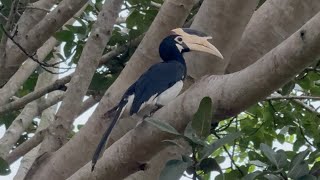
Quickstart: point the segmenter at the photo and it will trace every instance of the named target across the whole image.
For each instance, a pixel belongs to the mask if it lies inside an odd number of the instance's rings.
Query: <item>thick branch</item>
[[[35,101],[28,104],[13,122],[0,140],[0,156],[2,157],[6,157],[10,150],[15,144],[17,142],[21,135],[25,130],[25,129],[29,127],[32,122],[33,119],[37,116],[44,110],[57,103],[62,100],[64,94],[60,94],[45,100],[46,99],[44,99],[40,101]]]
[[[191,27],[205,32],[214,38],[209,41],[217,47],[224,57],[223,61],[216,57],[206,53],[192,52],[185,55],[187,64],[188,74],[192,77],[196,79],[208,74],[224,74],[226,66],[229,64],[228,60],[238,43],[244,30],[252,15],[257,5],[258,1],[254,0],[243,1],[233,0],[205,0],[202,4],[191,26]]]
[[[65,90],[66,88],[65,84],[69,81],[70,81],[71,76],[67,76],[63,78],[56,81],[48,86],[47,86],[36,91],[32,92],[25,96],[17,100],[2,106],[0,106],[0,115],[6,112],[20,109],[21,108],[30,102],[35,100],[48,93],[57,90]]]
[[[261,58],[260,60],[249,67],[237,73],[221,76],[213,76],[205,77],[169,104],[155,113],[154,116],[159,119],[162,119],[173,126],[180,131],[184,129],[193,116],[201,100],[204,96],[208,96],[212,99],[215,109],[214,121],[217,121],[237,114],[260,100],[262,100],[276,89],[280,87],[309,65],[320,57],[320,32],[318,31],[320,27],[320,13],[319,13],[299,30],[278,46]],[[144,122],[139,125],[128,133],[106,150],[103,156],[97,164],[94,172],[90,173],[90,162],[69,178],[69,180],[80,179],[89,179],[93,177],[96,179],[103,179],[107,176],[111,179],[120,179],[129,175],[134,172],[139,170],[140,162],[146,162],[156,154],[163,146],[161,141],[165,139],[170,139],[174,137]]]
[[[93,27],[92,33],[88,39],[81,56],[78,65],[67,90],[66,95],[58,112],[55,120],[53,126],[50,126],[49,130],[50,132],[48,138],[47,136],[41,146],[40,153],[53,152],[60,148],[67,140],[67,135],[71,129],[71,126],[74,120],[80,111],[82,100],[85,95],[90,84],[92,78],[99,63],[99,58],[101,57],[106,44],[111,36],[112,28],[118,16],[123,0],[115,0],[111,1],[106,1],[103,7],[103,10],[99,13],[98,18]],[[68,110],[72,108],[72,111]]]
[[[51,37],[54,32],[55,32],[72,17],[84,6],[87,0],[63,0],[58,6],[37,24],[26,34],[21,39],[18,43],[25,49],[28,54],[33,54],[45,41]],[[5,66],[0,73],[0,84],[4,84],[1,82],[6,82],[9,77],[14,73],[15,73],[18,68],[25,59],[26,55],[22,52],[15,46],[11,46],[13,47],[7,50],[7,57]]]
[[[242,69],[253,63],[292,34],[318,12],[320,11],[320,1],[308,0],[303,1],[299,0],[267,0],[254,14],[245,30],[238,47],[233,54],[231,58],[230,63],[227,69],[229,73],[241,70]]]
[[[4,158],[9,164],[13,163],[14,162],[18,159],[23,156],[28,152],[41,143],[45,135],[47,134],[48,130],[49,129],[45,129],[38,132],[32,137],[28,140],[20,145],[16,148],[9,154]]]
[[[39,65],[35,62],[30,60],[27,60],[19,69],[9,80],[0,90],[0,106],[3,105],[8,102],[10,98],[14,95]],[[37,55],[39,60],[43,61],[45,58],[51,51],[56,44],[56,42],[57,42],[55,38],[50,38],[38,51]]]
[[[108,109],[112,108],[125,90],[147,67],[156,62],[159,57],[158,54],[158,47],[163,37],[167,35],[170,30],[177,27],[182,26],[190,11],[195,1],[193,0],[167,0],[163,5],[160,11],[150,27],[144,39],[140,44],[136,51],[118,79],[107,91],[104,97],[100,102],[96,110],[90,119],[82,129],[66,144],[55,153],[50,159],[46,165],[41,167],[44,176],[54,179],[65,179],[82,166],[90,159],[97,144],[103,132],[107,127],[109,125],[108,120],[102,119],[103,115]],[[51,171],[53,166],[56,171]]]

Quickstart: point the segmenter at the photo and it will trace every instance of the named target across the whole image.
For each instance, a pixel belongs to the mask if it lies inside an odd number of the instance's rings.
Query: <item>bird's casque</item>
[[[167,104],[178,96],[183,86],[183,81],[187,73],[186,64],[182,54],[191,51],[200,51],[212,54],[223,59],[223,57],[217,48],[208,41],[211,37],[202,32],[193,29],[185,28],[178,28],[171,31],[170,35],[163,39],[159,47],[159,53],[163,62],[152,65],[149,69],[140,76],[137,81],[132,84],[125,92],[117,106],[108,111],[108,114],[113,114],[113,119],[109,127],[104,134],[94,154],[92,161],[92,171],[96,163],[102,150],[105,145],[110,134],[117,121],[120,117],[125,115],[130,116],[136,114],[143,116],[150,115],[150,113]]]

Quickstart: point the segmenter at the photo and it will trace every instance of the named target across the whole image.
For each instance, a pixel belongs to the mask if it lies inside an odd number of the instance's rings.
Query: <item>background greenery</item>
[[[320,117],[319,109],[320,83],[320,63],[315,63],[306,69],[294,79],[275,93],[285,96],[310,96],[304,99],[278,99],[270,97],[258,103],[239,115],[222,121],[211,129],[207,129],[205,133],[199,130],[198,123],[202,123],[209,128],[210,112],[208,106],[212,106],[210,99],[204,99],[205,103],[200,106],[194,119],[199,119],[196,124],[190,124],[189,131],[176,136],[186,138],[193,147],[193,153],[190,157],[184,156],[180,159],[169,161],[161,176],[163,178],[170,177],[171,179],[178,178],[184,173],[200,179],[210,179],[210,171],[216,171],[220,172],[216,179],[268,179],[272,180],[283,179],[305,179],[316,180],[320,175]],[[115,25],[111,38],[105,51],[107,53],[122,46],[126,47],[124,51],[101,66],[96,72],[87,95],[102,94],[115,80],[135,50],[136,46],[130,43],[145,33],[160,9],[152,4],[150,0],[126,0],[121,13],[126,17],[124,21]],[[60,42],[61,51],[55,50],[46,58],[48,59],[55,54],[64,60],[64,66],[71,67],[77,63],[93,23],[102,6],[102,0],[98,0],[90,3],[82,15],[76,21],[75,25],[68,25],[55,34],[55,38]],[[21,97],[33,91],[39,74],[44,70],[38,69],[21,88],[16,96]],[[19,113],[14,111],[0,117],[0,124],[7,128]],[[28,139],[34,132],[38,124],[35,120],[31,127],[23,134],[18,142],[17,146]],[[0,0],[0,13],[8,17],[12,0]],[[177,133],[174,129],[160,123],[156,120],[149,120],[156,126],[172,133]],[[5,175],[11,172],[6,170],[7,164],[0,160],[0,174]],[[193,16],[197,11],[199,6],[195,6],[187,21],[191,21]],[[153,0],[153,2],[162,3],[162,0]],[[260,1],[258,8],[265,1]],[[224,164],[222,169],[218,165]],[[279,145],[286,148],[282,150]],[[1,30],[0,36],[4,36]],[[24,8],[18,11],[23,12]],[[226,168],[225,164],[230,164]]]

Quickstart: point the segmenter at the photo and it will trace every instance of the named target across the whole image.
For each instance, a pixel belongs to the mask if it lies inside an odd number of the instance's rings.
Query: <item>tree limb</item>
[[[103,131],[109,124],[108,120],[102,118],[104,113],[114,105],[128,86],[130,84],[148,67],[159,59],[158,48],[161,41],[168,33],[172,29],[181,26],[185,21],[192,7],[195,3],[195,0],[167,0],[163,5],[155,20],[153,22],[143,40],[115,83],[109,88],[90,119],[86,124],[70,141],[57,151],[53,155],[44,166],[41,166],[41,173],[47,177],[45,178],[60,179],[65,179],[88,161],[91,157]],[[51,171],[53,166],[54,166],[55,171]],[[70,149],[73,153],[69,153]],[[77,150],[76,151],[71,150],[71,149]]]
[[[220,76],[208,76],[203,78],[184,93],[154,114],[156,118],[161,119],[170,124],[179,131],[183,130],[191,119],[203,97],[208,96],[211,98],[215,108],[214,120],[217,121],[233,116],[249,107],[253,104],[264,98],[287,82],[306,67],[320,57],[320,33],[318,30],[320,27],[320,13],[319,13],[309,21],[304,26],[282,43],[264,56],[260,60],[249,67],[237,73]],[[69,180],[80,179],[90,179],[88,178],[103,179],[107,176],[111,179],[120,179],[129,175],[134,172],[139,170],[139,166],[142,162],[146,162],[163,148],[161,141],[165,139],[171,139],[175,137],[160,130],[145,122],[140,124],[107,149],[100,160],[96,165],[96,171],[90,173],[90,162],[69,178]]]
[[[304,24],[317,13],[320,11],[320,1],[306,0],[307,1],[295,0],[268,0],[255,12],[245,30],[240,41],[239,45],[235,50],[232,55],[229,66],[227,68],[227,72],[230,73],[238,71],[253,63],[287,38]]]
[[[3,136],[0,140],[0,156],[5,158],[11,149],[19,139],[21,135],[25,130],[25,129],[29,127],[32,122],[33,119],[37,116],[44,110],[48,108],[57,103],[63,99],[63,93],[61,93],[57,95],[48,99],[44,99],[40,101],[35,101],[28,104],[26,106],[23,110],[16,118],[9,127]]]
[[[28,54],[33,54],[45,41],[51,37],[54,32],[55,32],[72,17],[86,4],[87,0],[63,0],[54,10],[47,15],[38,23],[26,34],[21,39],[18,43],[25,49]],[[25,54],[20,51],[16,46],[12,46],[14,47],[7,49],[7,55],[6,62],[5,66],[0,73],[0,84],[2,84],[14,73],[15,73],[18,68],[25,59],[26,58]]]
[[[71,80],[71,76],[67,76],[63,78],[56,81],[48,86],[41,88],[37,91],[32,92],[21,98],[17,100],[2,106],[0,106],[0,115],[6,113],[4,112],[10,111],[17,110],[21,108],[30,102],[35,100],[48,93],[57,90],[63,90],[63,92],[66,88],[65,83]]]
[[[48,133],[48,129],[43,129],[45,130],[41,130],[35,134],[35,135],[25,142],[20,145],[16,148],[9,154],[4,158],[9,164],[11,164],[21,157],[23,156],[35,147],[40,144],[47,133]]]
[[[224,59],[222,60],[215,56],[213,56],[207,53],[195,52],[191,52],[184,55],[187,63],[188,75],[195,79],[197,79],[208,74],[224,74],[226,68],[229,62],[229,57],[231,57],[232,53],[237,46],[242,34],[254,11],[257,5],[258,1],[254,0],[243,1],[231,0],[204,0],[191,26],[191,27],[204,32],[213,37],[209,41],[215,45],[223,55]]]

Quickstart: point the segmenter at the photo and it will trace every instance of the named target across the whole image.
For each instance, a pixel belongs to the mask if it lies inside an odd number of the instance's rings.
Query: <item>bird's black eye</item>
[[[175,41],[179,43],[180,44],[181,44],[183,40],[182,37],[179,36],[175,38]]]

